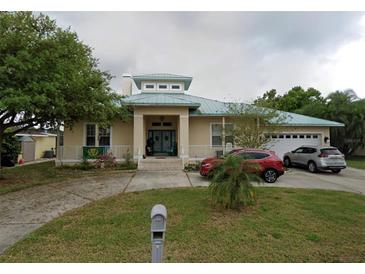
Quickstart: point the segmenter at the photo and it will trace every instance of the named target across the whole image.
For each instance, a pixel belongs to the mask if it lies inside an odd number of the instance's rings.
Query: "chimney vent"
[[[128,96],[132,95],[132,75],[128,73],[123,73],[122,78],[122,95],[124,96]]]

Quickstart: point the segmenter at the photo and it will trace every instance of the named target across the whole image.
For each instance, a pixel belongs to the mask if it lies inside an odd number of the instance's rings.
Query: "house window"
[[[168,85],[166,84],[159,84],[158,86],[158,90],[167,90],[168,89]]]
[[[212,133],[212,138],[211,143],[212,141],[212,146],[222,146],[222,125],[220,124],[212,124],[212,129],[211,127]]]
[[[96,125],[94,124],[87,124],[86,127],[86,146],[95,146],[96,132]]]
[[[161,123],[159,122],[152,122],[152,126],[158,126],[156,127],[161,126]]]
[[[213,123],[215,124],[211,124],[211,142],[212,146],[222,146],[222,124],[220,123]],[[233,124],[225,124],[225,144],[230,143],[234,144],[233,128]]]
[[[144,89],[149,90],[154,90],[155,88],[155,84],[153,83],[148,83],[144,84]]]
[[[111,136],[110,132],[110,128],[99,128],[99,146],[110,146],[110,136]]]
[[[172,123],[170,122],[165,122],[164,121],[163,126],[170,127],[172,126]]]
[[[171,90],[181,90],[182,89],[180,84],[172,84],[171,86]]]

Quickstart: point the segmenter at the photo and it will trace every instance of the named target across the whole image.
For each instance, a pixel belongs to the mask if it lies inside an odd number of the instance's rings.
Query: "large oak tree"
[[[57,127],[64,123],[70,127],[77,121],[84,119],[102,124],[106,124],[118,115],[125,117],[127,111],[118,107],[119,97],[110,90],[109,86],[110,74],[99,69],[97,59],[93,57],[91,48],[80,41],[76,33],[70,30],[57,27],[56,22],[45,15],[41,14],[37,15],[30,12],[0,12],[0,145],[6,134],[12,135],[27,128],[38,126],[48,126]]]

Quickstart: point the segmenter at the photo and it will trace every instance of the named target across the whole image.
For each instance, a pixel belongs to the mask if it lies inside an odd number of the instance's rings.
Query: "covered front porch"
[[[188,107],[166,107],[162,108],[150,107],[135,107],[133,121],[133,156],[135,160],[139,160],[147,156],[176,156],[183,159],[189,157],[189,126]]]

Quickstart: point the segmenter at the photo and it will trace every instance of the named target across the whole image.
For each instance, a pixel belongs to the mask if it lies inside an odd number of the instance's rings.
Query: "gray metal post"
[[[163,254],[163,250],[164,246],[163,241],[154,241],[152,244],[152,263],[162,263]]]
[[[152,209],[151,212],[151,232],[152,254],[152,263],[162,263],[164,243],[166,229],[167,211],[165,206],[160,204],[156,204]]]

